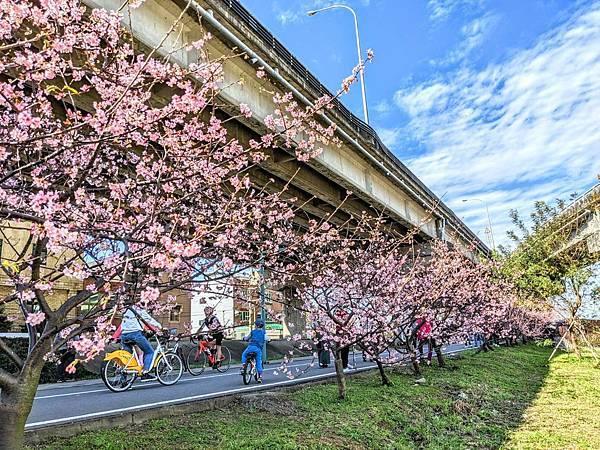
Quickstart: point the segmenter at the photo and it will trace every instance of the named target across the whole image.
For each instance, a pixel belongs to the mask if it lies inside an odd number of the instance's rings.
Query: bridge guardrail
[[[450,208],[446,205],[385,146],[374,129],[357,117],[336,98],[334,112],[340,115],[360,137],[372,143],[376,149],[384,153],[416,189],[422,192],[424,197],[432,204],[438,205],[443,212],[452,222],[452,227],[457,227],[478,245],[479,249],[488,255],[490,251],[480,238],[466,226]],[[312,92],[320,96],[325,95],[335,97],[290,51],[237,0],[210,0],[219,3],[227,9],[230,14],[250,28],[267,48],[273,51],[279,58],[288,64],[290,69],[303,80]]]

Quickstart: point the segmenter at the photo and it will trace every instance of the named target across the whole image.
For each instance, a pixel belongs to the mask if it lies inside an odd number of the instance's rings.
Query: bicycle
[[[125,349],[120,349],[107,354],[102,364],[101,375],[102,380],[109,390],[116,392],[122,392],[130,389],[137,378],[142,375],[143,363],[135,350],[131,353]],[[166,344],[166,338],[159,339],[157,333],[152,333],[152,337],[156,338],[157,345],[154,351],[151,367],[151,371],[155,373],[157,379],[162,385],[169,386],[178,382],[183,373],[183,361],[177,353],[164,348],[162,344]],[[136,342],[127,342],[127,344],[133,346]]]
[[[249,352],[247,355],[246,363],[243,367],[242,372],[243,381],[245,385],[249,384],[253,378],[259,383],[260,383],[256,365],[256,352]]]
[[[229,349],[225,346],[221,345],[221,349],[222,357],[220,361],[216,362],[216,350],[212,348],[208,345],[208,340],[203,337],[198,341],[191,336],[191,342],[197,344],[196,347],[189,350],[185,359],[186,363],[186,367],[189,373],[194,376],[198,376],[203,373],[208,364],[219,372],[224,373],[229,370],[231,363],[231,354]]]

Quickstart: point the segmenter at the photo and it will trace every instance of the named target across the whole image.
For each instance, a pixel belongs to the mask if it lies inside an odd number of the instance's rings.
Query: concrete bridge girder
[[[439,232],[430,212],[403,192],[402,188],[376,169],[345,142],[339,148],[332,145],[323,146],[323,153],[309,164],[313,171],[324,176],[326,182],[337,185],[344,191],[349,190],[367,205],[373,205],[407,226],[418,226],[422,234],[432,238],[438,236]],[[225,89],[222,94],[223,99],[235,109],[241,102],[250,105],[255,120],[248,124],[259,133],[265,130],[259,123],[273,110],[272,93],[280,91],[276,85],[256,78],[255,67],[241,57],[227,59],[224,65]],[[123,22],[125,26],[131,25],[134,36],[147,47],[154,48],[169,31],[181,13],[181,6],[171,1],[147,0],[140,8],[125,10]],[[172,62],[185,66],[199,61],[198,50],[185,50],[186,44],[202,37],[203,29],[191,10],[166,40],[159,51],[163,55],[169,53]],[[295,184],[334,206],[339,204],[338,194],[333,195],[321,179],[305,176],[303,167]],[[211,39],[207,48],[212,57],[231,55],[232,51],[229,46],[217,39]],[[265,164],[265,169],[281,177],[287,176],[292,165],[274,160]],[[84,0],[89,6],[117,10],[122,4],[122,0]]]

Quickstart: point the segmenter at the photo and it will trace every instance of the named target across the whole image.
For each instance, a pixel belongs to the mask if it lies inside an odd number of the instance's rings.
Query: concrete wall
[[[197,330],[201,321],[205,319],[204,309],[207,305],[214,308],[217,317],[223,326],[228,327],[233,326],[234,320],[234,311],[233,288],[229,285],[209,283],[207,289],[211,292],[202,293],[198,293],[191,299],[191,321],[193,331]]]
[[[26,222],[2,221],[0,225],[0,242],[1,246],[0,262],[14,262],[27,244],[30,232],[29,232],[31,224]],[[83,288],[83,283],[76,279],[67,277],[63,277],[52,284],[54,289],[46,294],[46,300],[51,308],[56,309],[65,301]],[[12,330],[18,330],[25,325],[18,303],[11,302],[4,305],[4,316],[18,318],[12,325]],[[12,294],[15,290],[13,282],[5,275],[4,271],[0,271],[0,299]],[[53,271],[57,264],[72,256],[66,253],[59,259],[49,255],[42,265],[41,274],[43,276]],[[31,254],[31,246],[25,254],[25,259]],[[30,271],[24,271],[23,275],[30,275]],[[74,316],[75,311],[68,316]]]

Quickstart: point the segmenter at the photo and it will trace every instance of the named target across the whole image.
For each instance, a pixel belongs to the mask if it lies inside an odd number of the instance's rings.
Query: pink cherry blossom
[[[247,118],[251,118],[252,116],[252,112],[250,108],[247,104],[243,103],[240,103],[239,108],[242,115]]]
[[[28,324],[32,326],[36,326],[42,323],[46,318],[46,314],[42,312],[39,312],[35,313],[29,313],[24,321]]]

